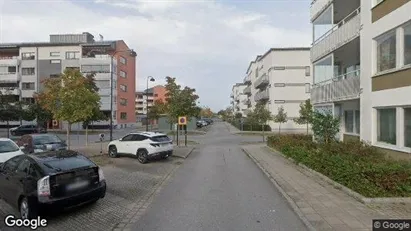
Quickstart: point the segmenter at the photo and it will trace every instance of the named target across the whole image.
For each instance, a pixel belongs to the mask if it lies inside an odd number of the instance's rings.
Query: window
[[[285,100],[275,100],[274,103],[277,104],[284,104],[285,102]]]
[[[121,98],[120,99],[120,105],[127,106],[127,99]]]
[[[389,34],[385,35],[377,40],[377,72],[381,72],[387,70],[392,69],[396,67],[396,36],[395,32],[390,32]]]
[[[25,82],[27,83],[22,83],[22,90],[35,90],[35,83],[33,82]]]
[[[50,57],[59,57],[60,56],[60,52],[50,52]]]
[[[154,94],[154,97],[158,97],[158,94]]]
[[[82,65],[81,68],[81,72],[86,73],[96,72],[97,73],[110,73],[110,65]]]
[[[378,109],[377,112],[377,141],[382,142],[383,142],[395,145],[396,143],[396,111],[395,107],[390,109]]]
[[[61,62],[61,60],[57,59],[53,60],[50,60],[50,63],[53,64],[60,64]]]
[[[120,77],[125,78],[127,78],[127,73],[123,71],[120,71]]]
[[[120,84],[120,87],[121,91],[126,92],[127,92],[127,86],[125,85]]]
[[[66,59],[79,59],[80,57],[80,52],[69,51],[71,52],[66,52]]]
[[[60,74],[52,74],[51,73],[50,78],[59,78],[60,76]]]
[[[360,112],[361,111],[357,110],[355,112],[355,132],[356,134],[360,134]]]
[[[411,64],[411,24],[404,28],[404,65],[408,65]]]
[[[404,111],[404,145],[411,148],[411,108],[405,108]]]
[[[66,67],[66,70],[80,70],[80,68],[78,67]]]
[[[35,58],[35,52],[26,52],[22,53],[22,60],[34,60]]]
[[[143,135],[140,135],[137,134],[133,135],[133,136],[132,140],[135,141],[143,141],[147,139],[149,137],[147,137]]]
[[[35,102],[34,98],[30,97],[22,97],[22,102],[30,104],[33,104]]]
[[[17,173],[23,174],[27,174],[29,171],[30,165],[30,161],[27,159],[23,159],[18,166],[16,170]]]
[[[2,140],[1,142],[0,140],[0,156],[1,156],[10,152],[15,152],[19,150],[19,148],[14,142],[6,140]]]
[[[274,87],[285,87],[285,83],[276,83],[275,82]]]
[[[11,172],[15,170],[16,169],[18,164],[24,157],[24,155],[19,155],[21,156],[17,156],[10,159],[4,163],[4,165],[3,170],[7,172]],[[17,145],[16,147],[18,148]]]
[[[275,67],[272,69],[277,70],[285,70],[285,67]]]
[[[345,127],[345,132],[349,133],[353,133],[354,131],[354,111],[344,111]]]
[[[124,57],[120,56],[120,63],[126,65],[127,63],[127,61]]]
[[[95,80],[95,82],[98,88],[99,87],[101,89],[106,89],[108,88],[109,90],[110,86],[110,80]]]
[[[305,76],[310,76],[310,66],[306,66],[305,69]]]
[[[22,68],[22,75],[35,75],[35,69],[34,67],[32,68]]]
[[[120,115],[120,119],[125,120],[127,119],[127,113],[125,112],[121,112]]]
[[[306,83],[305,86],[305,93],[310,93],[311,92],[310,83]]]

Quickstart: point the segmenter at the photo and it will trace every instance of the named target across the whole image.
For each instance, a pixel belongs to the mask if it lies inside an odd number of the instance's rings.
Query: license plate
[[[67,185],[66,189],[69,191],[76,190],[82,188],[83,188],[89,185],[89,182],[84,180],[80,181],[78,181],[74,183]]]

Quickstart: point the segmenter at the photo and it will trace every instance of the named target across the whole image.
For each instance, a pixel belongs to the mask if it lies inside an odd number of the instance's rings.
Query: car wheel
[[[140,149],[137,153],[137,158],[140,163],[144,164],[148,162],[148,154],[146,150],[142,149],[141,151]]]
[[[20,213],[20,217],[23,219],[32,219],[37,217],[37,211],[35,207],[30,205],[30,204],[27,198],[25,197],[22,199],[21,200],[19,206]]]
[[[116,146],[110,146],[109,149],[109,157],[114,158],[118,157],[117,156],[117,150]]]

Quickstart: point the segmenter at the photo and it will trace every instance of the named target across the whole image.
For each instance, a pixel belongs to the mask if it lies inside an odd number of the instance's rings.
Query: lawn
[[[311,136],[303,135],[275,135],[268,138],[267,145],[281,152],[286,156],[314,170],[347,187],[366,197],[411,197],[411,162],[397,161],[391,159],[387,159],[383,153],[373,147],[358,141],[345,142],[336,142],[329,144],[320,144],[312,142]]]

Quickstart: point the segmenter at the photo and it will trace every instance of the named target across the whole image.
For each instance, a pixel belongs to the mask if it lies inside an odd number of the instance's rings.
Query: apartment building
[[[145,120],[147,113],[154,104],[155,101],[160,100],[164,102],[166,102],[166,89],[163,85],[158,85],[143,91],[136,92],[135,97],[135,110],[137,122],[141,122],[145,124]],[[156,121],[152,120],[151,123],[156,123]]]
[[[360,89],[361,61],[360,40],[361,18],[361,4],[360,0],[313,0],[311,7],[311,20],[313,28],[313,42],[311,50],[311,59],[313,67],[313,84],[311,94],[311,100],[313,105],[316,110],[327,110],[341,119],[340,133],[338,135],[338,139],[355,139],[359,137],[361,124],[360,117]]]
[[[374,0],[368,1],[362,0],[361,5],[362,10],[361,17],[361,23],[363,27],[361,31],[361,86],[362,90],[360,107],[361,113],[361,139],[369,141],[375,146],[387,151],[391,156],[411,159],[411,36],[411,0]]]
[[[266,105],[269,110],[273,115],[277,114],[279,107],[283,107],[288,117],[288,121],[282,125],[282,129],[287,130],[299,130],[304,129],[304,126],[296,124],[293,119],[299,117],[300,104],[310,97],[310,92],[312,80],[311,71],[310,52],[310,48],[272,48],[262,55],[258,57],[249,64],[244,82],[251,89],[246,91],[251,99],[251,108],[255,108],[256,103],[262,103]],[[270,120],[269,124],[273,130],[278,129],[278,124]]]
[[[411,100],[410,96],[411,88],[411,21],[411,2],[407,0],[317,0],[312,2],[311,11],[311,19],[313,26],[313,45],[311,51],[311,58],[314,70],[314,83],[311,95],[311,99],[315,108],[319,110],[329,108],[341,122],[339,140],[361,139],[381,148],[393,156],[401,158],[410,158],[411,146]]]
[[[113,102],[113,111],[112,115],[114,125],[119,128],[135,125],[135,95],[136,75],[135,52],[132,52],[123,40],[107,41],[95,41],[94,36],[87,32],[80,34],[62,34],[50,35],[50,42],[29,42],[0,44],[0,89],[16,96],[16,99],[23,101],[34,102],[33,94],[40,91],[44,88],[42,81],[48,78],[55,78],[67,68],[75,68],[80,69],[82,73],[86,74],[92,72],[97,73],[95,77],[101,99],[101,110],[109,116],[110,114],[110,99],[112,98]],[[96,122],[95,125],[99,125],[105,127],[109,126],[109,120]],[[57,128],[64,128],[67,124],[59,123]],[[113,98],[111,95],[110,87],[113,87]],[[113,81],[111,81],[111,72],[113,72]],[[19,120],[12,123],[19,124]]]
[[[249,106],[248,106],[251,102],[249,98],[246,94],[243,93],[245,88],[247,87],[247,85],[242,83],[236,83],[232,88],[232,92],[230,96],[232,98],[231,101],[231,105],[233,109],[233,114],[241,113],[243,117],[246,117],[247,113],[246,108],[247,110]]]

